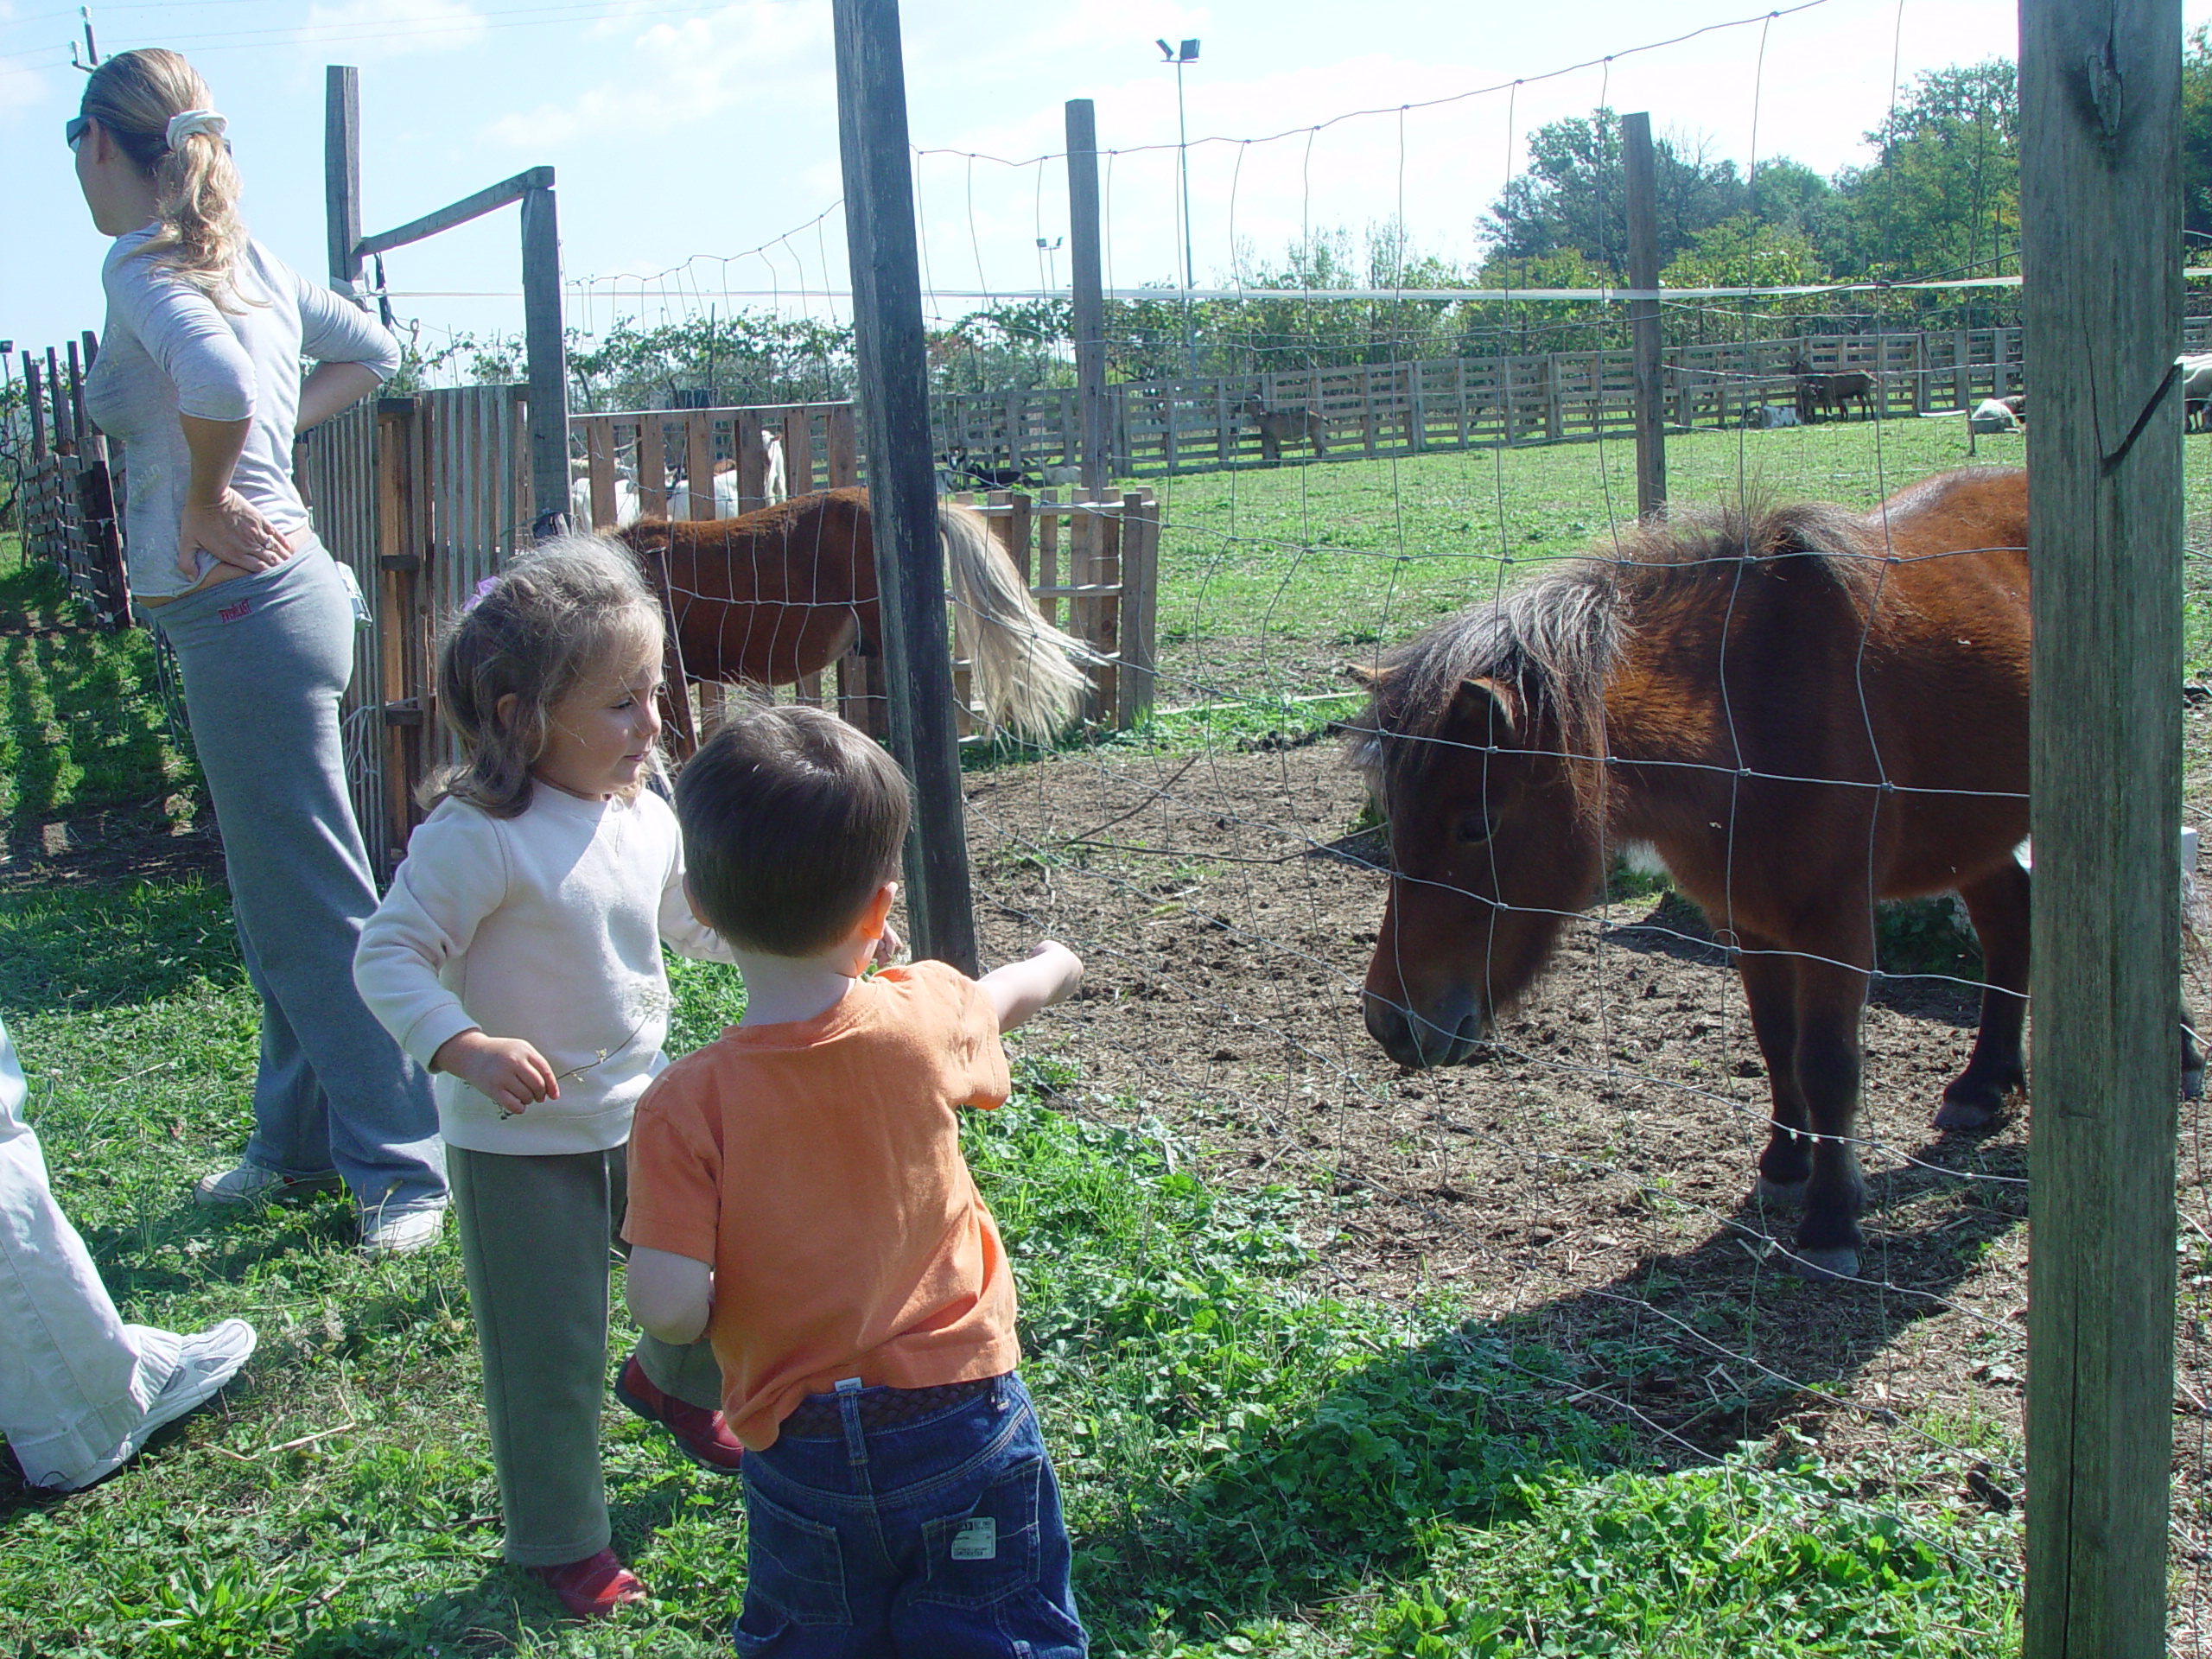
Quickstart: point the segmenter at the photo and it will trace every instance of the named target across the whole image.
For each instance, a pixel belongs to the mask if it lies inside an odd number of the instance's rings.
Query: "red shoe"
[[[617,1398],[638,1417],[668,1429],[681,1450],[700,1467],[721,1475],[739,1474],[744,1446],[729,1431],[723,1413],[691,1405],[664,1393],[648,1377],[636,1353],[632,1354],[619,1374],[614,1390]]]
[[[604,1618],[620,1606],[645,1600],[646,1592],[640,1582],[620,1560],[611,1548],[604,1548],[590,1558],[557,1566],[532,1567],[528,1570],[551,1590],[566,1611],[578,1619]]]

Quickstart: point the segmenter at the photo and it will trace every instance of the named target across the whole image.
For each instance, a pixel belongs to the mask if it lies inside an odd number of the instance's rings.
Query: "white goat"
[[[627,478],[618,475],[613,481],[615,515],[612,528],[626,528],[639,521],[640,503],[634,486]],[[591,484],[588,477],[572,478],[570,495],[570,517],[575,527],[602,529],[611,527],[594,524]]]

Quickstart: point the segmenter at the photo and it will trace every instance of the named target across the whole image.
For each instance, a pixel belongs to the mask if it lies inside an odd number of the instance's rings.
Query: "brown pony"
[[[649,519],[617,532],[655,577],[663,563],[685,672],[694,681],[785,684],[819,671],[852,650],[875,655],[881,629],[868,492],[850,486],[794,499],[736,518],[708,521]],[[970,647],[975,687],[990,721],[1033,741],[1048,741],[1075,712],[1089,682],[1078,664],[1096,663],[1097,656],[1039,615],[1017,569],[975,511],[948,502],[939,505],[939,531],[950,571],[950,591]]]
[[[1791,372],[1796,377],[1796,404],[1800,421],[1809,425],[1816,410],[1824,413],[1832,408],[1836,419],[1847,419],[1850,404],[1857,404],[1863,419],[1872,417],[1870,400],[1875,384],[1872,376],[1859,370],[1823,373],[1812,372],[1803,359],[1792,360]]]
[[[1247,397],[1239,407],[1239,415],[1259,428],[1263,460],[1280,461],[1282,443],[1287,440],[1294,443],[1310,442],[1317,456],[1326,454],[1326,423],[1322,414],[1306,409],[1269,410],[1256,395]]]
[[[1772,1095],[1772,1133],[1759,1160],[1761,1196],[1803,1202],[1796,1251],[1815,1271],[1855,1273],[1864,1192],[1853,1139],[1860,1077],[1859,1019],[1872,965],[1875,900],[1955,889],[1964,900],[1987,963],[1980,1031],[1967,1067],[1944,1090],[1938,1126],[1980,1126],[2025,1079],[2022,1039],[2029,963],[2028,875],[2012,855],[2026,832],[2029,637],[2025,474],[1985,468],[1945,474],[1909,488],[1865,516],[1818,505],[1678,516],[1632,531],[1618,560],[1587,558],[1437,626],[1361,677],[1372,696],[1353,743],[1390,826],[1394,874],[1363,1000],[1368,1030],[1399,1063],[1423,1067],[1465,1061],[1544,966],[1563,924],[1599,887],[1607,846],[1648,841],[1737,956]]]

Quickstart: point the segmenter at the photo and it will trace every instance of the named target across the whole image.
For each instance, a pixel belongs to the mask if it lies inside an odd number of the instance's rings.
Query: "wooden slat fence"
[[[1252,397],[1271,411],[1319,411],[1327,457],[1408,454],[1432,449],[1632,438],[1634,385],[1631,353],[1627,348],[1440,359],[1116,385],[1108,387],[1113,473],[1126,477],[1221,469],[1263,462],[1262,433],[1240,409]],[[2025,377],[2017,327],[1929,332],[1805,336],[1668,348],[1661,372],[1669,423],[1679,429],[1745,424],[1764,406],[1795,407],[1797,387],[1791,364],[1801,359],[1816,374],[1862,369],[1876,378],[1875,410],[1887,419],[1959,407],[2021,389]],[[1001,394],[940,394],[932,400],[932,433],[941,453],[959,447],[979,461],[1026,467],[1051,480],[1078,461],[1073,388],[1045,388]],[[2190,319],[2183,349],[2199,350],[2212,335],[2212,319]],[[1317,459],[1304,442],[1284,442],[1286,459]]]
[[[1154,706],[1156,675],[1155,630],[1160,518],[1150,489],[1094,495],[1079,489],[1046,490],[1037,497],[1017,492],[959,493],[946,499],[980,512],[1020,572],[1044,615],[1108,661],[1090,670],[1092,686],[1082,719],[1116,729],[1125,729],[1146,719]],[[964,631],[956,611],[954,677],[963,737],[982,730],[980,715],[973,705]]]

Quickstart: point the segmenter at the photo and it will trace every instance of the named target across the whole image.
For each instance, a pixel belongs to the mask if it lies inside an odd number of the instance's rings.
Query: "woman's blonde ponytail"
[[[81,112],[99,123],[156,185],[159,226],[143,251],[225,310],[235,310],[235,270],[246,251],[247,232],[237,208],[243,185],[225,138],[205,130],[181,136],[173,149],[165,137],[172,117],[213,106],[213,95],[197,72],[179,54],[162,48],[141,48],[110,56],[94,71],[86,86]]]

